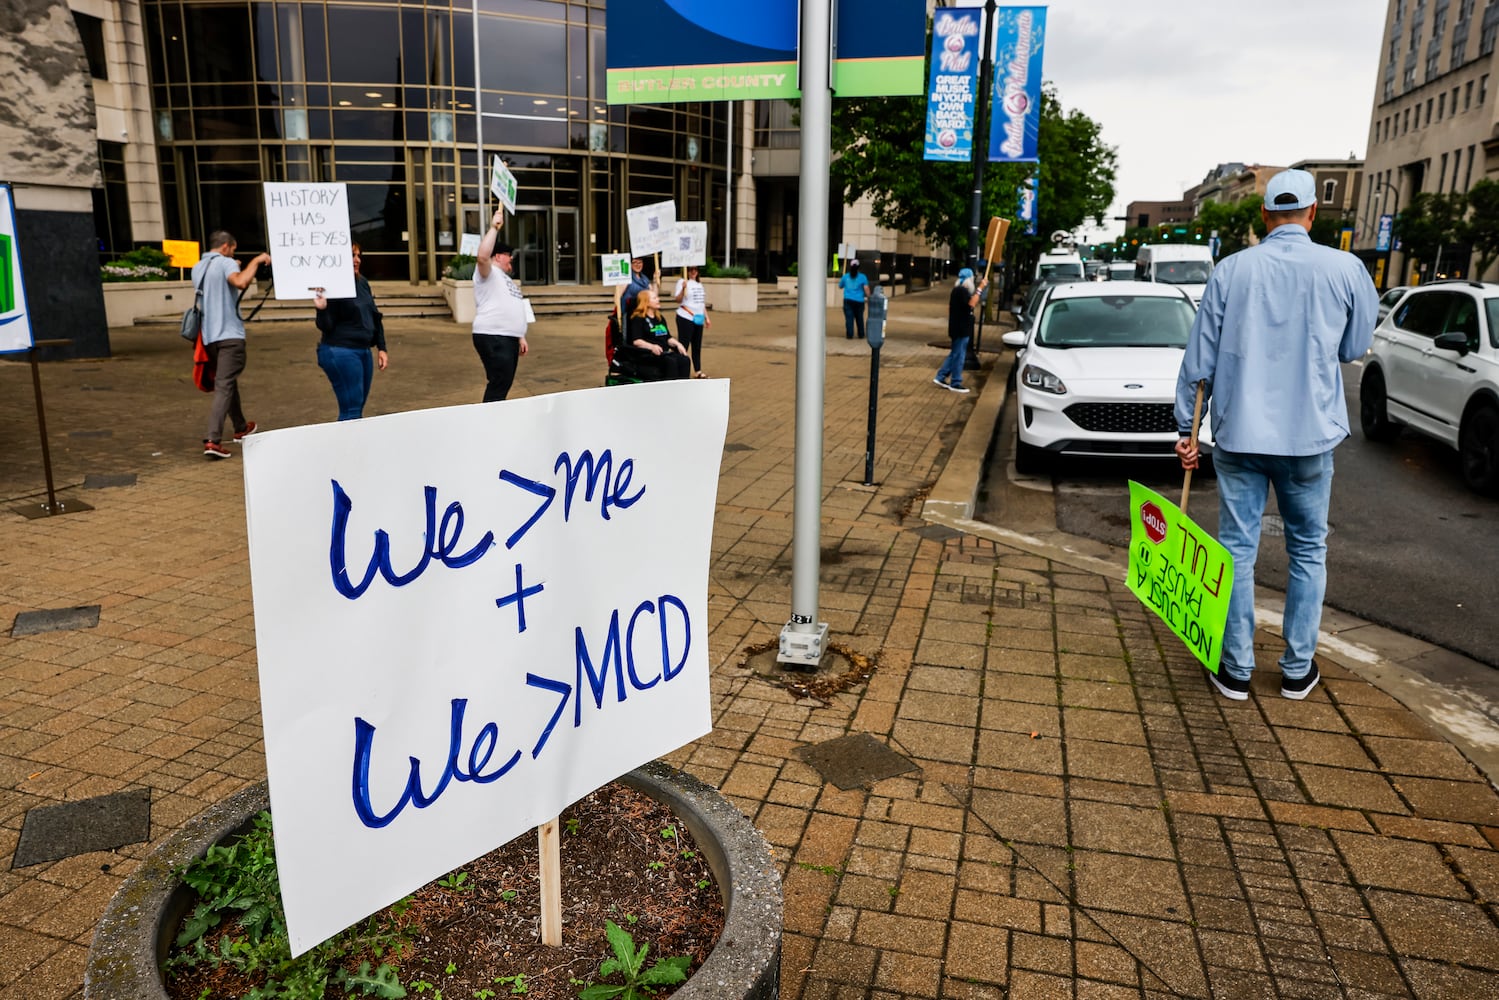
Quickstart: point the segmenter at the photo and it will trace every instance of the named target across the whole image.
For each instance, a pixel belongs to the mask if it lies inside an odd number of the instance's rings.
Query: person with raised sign
[[[691,361],[686,349],[678,339],[670,335],[664,318],[661,314],[658,292],[647,290],[640,295],[635,309],[628,318],[626,328],[626,348],[630,353],[630,359],[645,380],[654,381],[690,378],[692,373]]]
[[[689,265],[677,283],[674,294],[679,304],[675,314],[678,340],[687,346],[691,357],[695,377],[706,377],[701,368],[701,356],[702,340],[705,327],[712,324],[707,314],[705,288],[698,279],[699,266]]]
[[[504,208],[494,212],[491,226],[482,239],[478,250],[474,277],[475,313],[472,336],[474,345],[485,370],[487,382],[482,402],[505,400],[512,385],[519,359],[528,353],[526,306],[520,287],[511,279],[513,247],[498,240],[504,220]]]
[[[369,283],[360,273],[362,254],[360,245],[356,242],[350,245],[355,287],[355,298],[327,300],[324,288],[314,288],[315,323],[322,336],[316,350],[318,363],[331,382],[339,409],[338,420],[360,419],[371,388],[374,368],[385,371],[388,361],[382,316],[377,307]]]
[[[1225,258],[1210,275],[1187,344],[1177,382],[1175,412],[1180,438],[1175,449],[1185,469],[1196,469],[1201,455],[1191,435],[1199,385],[1204,405],[1210,399],[1219,502],[1219,541],[1233,558],[1233,577],[1218,673],[1207,673],[1211,684],[1229,700],[1247,700],[1254,667],[1254,571],[1268,491],[1274,487],[1289,561],[1283,626],[1285,651],[1279,660],[1282,696],[1304,700],[1321,680],[1316,653],[1326,581],[1326,539],[1335,446],[1349,435],[1348,418],[1340,365],[1360,359],[1370,346],[1377,316],[1378,294],[1361,262],[1350,254],[1311,242],[1309,232],[1317,211],[1316,180],[1304,170],[1284,170],[1269,180],[1261,210],[1269,234],[1258,244]]]
[[[238,241],[226,229],[210,233],[208,243],[212,249],[199,260],[192,270],[193,284],[203,295],[201,340],[215,370],[213,398],[203,441],[204,456],[214,460],[232,457],[232,453],[221,444],[225,417],[231,421],[237,442],[257,430],[257,424],[244,418],[237,381],[246,364],[246,331],[238,310],[240,299],[253,281],[259,267],[271,263],[270,253],[259,253],[243,269],[233,257]]]

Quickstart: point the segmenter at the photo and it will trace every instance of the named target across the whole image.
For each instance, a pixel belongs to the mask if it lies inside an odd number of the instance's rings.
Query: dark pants
[[[659,356],[645,349],[631,346],[625,349],[626,357],[643,381],[658,381],[690,378],[692,374],[690,359],[673,349],[668,348]]]
[[[843,305],[845,319],[846,335],[847,339],[853,339],[857,327],[857,337],[861,339],[865,338],[865,301],[851,301],[845,298]]]
[[[223,424],[227,415],[236,433],[241,432],[248,426],[243,414],[236,380],[244,369],[246,361],[246,342],[243,337],[215,342],[204,346],[212,360],[215,371],[215,387],[204,440],[219,443],[222,437]]]
[[[473,334],[474,345],[484,367],[487,382],[482,402],[505,400],[512,385],[518,362],[520,338],[508,336],[485,334]]]
[[[319,343],[317,347],[317,356],[319,365],[328,377],[333,388],[339,409],[338,420],[360,419],[369,393],[373,375],[374,363],[369,349],[358,349]]]
[[[692,366],[695,371],[701,371],[701,354],[703,327],[677,314],[676,318],[677,338],[690,352]]]

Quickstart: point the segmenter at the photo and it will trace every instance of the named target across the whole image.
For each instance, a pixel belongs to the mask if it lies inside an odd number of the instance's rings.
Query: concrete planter
[[[791,275],[777,275],[776,282],[778,290],[784,291],[791,295],[795,296],[798,291],[798,280],[797,276]]]
[[[658,761],[625,774],[618,780],[669,806],[692,834],[717,880],[725,909],[725,924],[718,943],[702,967],[673,995],[680,1000],[774,1000],[778,997],[783,894],[779,875],[765,839],[739,811],[711,787]],[[127,879],[110,902],[94,933],[84,977],[84,1000],[167,1000],[161,969],[178,926],[191,905],[192,892],[180,883],[173,871],[205,855],[208,847],[245,832],[254,816],[270,806],[266,784],[260,782],[211,807],[162,842]]]
[[[140,317],[168,315],[176,312],[178,316],[194,304],[194,284],[190,281],[107,282],[102,284],[104,296],[107,326],[112,327],[130,326]]]
[[[473,282],[471,279],[461,280],[445,277],[442,279],[443,297],[451,312],[455,322],[461,324],[472,324],[475,316],[475,303]]]
[[[751,278],[740,279],[734,278],[702,278],[708,306],[715,310],[732,313],[751,313],[758,311],[758,282]]]

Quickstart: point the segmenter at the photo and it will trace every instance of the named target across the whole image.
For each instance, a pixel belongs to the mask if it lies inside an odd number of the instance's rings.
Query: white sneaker
[[[947,385],[946,387],[951,391],[962,394],[967,394],[970,392],[969,388],[959,385]]]
[[[944,388],[948,388],[948,385],[938,377],[934,377],[932,381],[937,385]]]

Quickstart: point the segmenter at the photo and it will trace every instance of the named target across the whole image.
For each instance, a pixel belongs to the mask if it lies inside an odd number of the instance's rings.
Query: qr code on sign
[[[653,232],[658,231],[660,224],[659,218],[655,217],[648,217],[648,231]]]
[[[680,251],[691,251],[692,243],[691,237],[680,237],[678,246]]]

